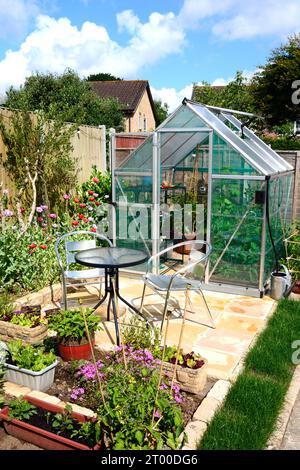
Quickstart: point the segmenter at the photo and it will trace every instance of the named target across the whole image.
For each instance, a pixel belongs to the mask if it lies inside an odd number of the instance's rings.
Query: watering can
[[[286,266],[284,265],[280,265],[280,271],[275,271],[271,273],[271,290],[270,295],[273,299],[278,300],[284,297],[290,288],[291,287],[292,279],[290,274]],[[283,272],[281,271],[283,268]]]

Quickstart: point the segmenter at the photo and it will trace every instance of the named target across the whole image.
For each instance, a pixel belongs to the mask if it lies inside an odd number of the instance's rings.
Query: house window
[[[143,131],[145,131],[146,133],[147,129],[147,119],[145,115],[144,114],[143,121]]]
[[[140,112],[139,111],[138,118],[138,127],[139,131],[142,131],[142,116]]]

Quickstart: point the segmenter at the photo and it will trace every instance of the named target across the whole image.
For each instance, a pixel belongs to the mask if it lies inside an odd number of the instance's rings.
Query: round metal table
[[[94,309],[97,309],[106,299],[108,296],[107,313],[107,320],[110,321],[110,309],[112,305],[116,334],[117,344],[120,344],[118,323],[116,303],[116,298],[119,298],[123,302],[131,309],[145,320],[141,312],[120,295],[119,290],[119,269],[122,268],[130,267],[141,264],[147,260],[148,256],[145,252],[138,250],[126,248],[110,247],[105,248],[95,248],[81,251],[75,254],[75,260],[80,264],[89,267],[95,267],[105,269],[105,293],[103,298],[95,305]]]

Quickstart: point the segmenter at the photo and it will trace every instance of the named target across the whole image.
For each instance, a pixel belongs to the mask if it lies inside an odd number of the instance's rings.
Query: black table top
[[[146,261],[149,257],[145,252],[138,250],[126,248],[109,247],[107,248],[94,248],[86,250],[83,250],[75,254],[75,258],[76,262],[85,266],[103,268],[120,268],[129,267],[140,264]]]

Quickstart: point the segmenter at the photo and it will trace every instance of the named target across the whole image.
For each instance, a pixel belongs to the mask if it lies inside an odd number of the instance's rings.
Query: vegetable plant
[[[72,406],[70,405],[66,405],[63,413],[47,413],[47,418],[51,423],[51,425],[54,430],[56,434],[60,434],[73,431],[74,427],[74,421],[72,417]]]
[[[31,370],[36,372],[40,371],[54,363],[56,359],[55,353],[51,352],[46,353],[43,347],[36,347],[29,345],[24,346],[21,340],[13,340],[8,343],[7,346],[13,362],[17,367],[26,369]]]
[[[93,314],[93,309],[87,309],[71,310],[63,310],[56,314],[50,317],[49,322],[49,327],[57,332],[58,340],[62,342],[68,342],[72,341],[80,343],[83,338],[86,338],[86,331],[84,319],[84,313],[85,315],[88,329],[90,334],[93,334],[99,327],[99,317]]]
[[[21,421],[28,420],[33,416],[37,414],[37,408],[22,397],[18,397],[20,398],[15,398],[9,401],[9,418],[13,419],[17,419]]]

